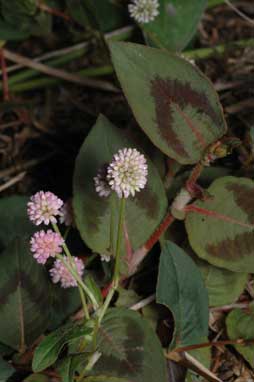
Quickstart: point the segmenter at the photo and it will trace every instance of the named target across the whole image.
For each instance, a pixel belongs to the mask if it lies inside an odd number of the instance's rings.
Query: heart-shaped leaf
[[[110,123],[106,118],[101,116],[86,139],[77,158],[76,163],[74,177],[74,194],[73,203],[77,226],[83,239],[92,250],[102,254],[107,253],[110,249],[110,240],[112,236],[116,238],[117,231],[118,205],[119,200],[113,196],[107,198],[101,197],[96,193],[94,183],[94,178],[97,174],[99,169],[106,165],[111,161],[113,156],[120,148],[129,147],[136,147],[135,143],[117,128]],[[152,162],[147,157],[148,167],[148,182],[144,190],[136,194],[135,198],[131,197],[127,199],[126,206],[126,215],[125,226],[132,246],[134,250],[143,244],[150,236],[159,224],[166,212],[167,205],[167,201],[162,182]],[[112,224],[112,218],[115,224]]]
[[[165,241],[161,253],[157,286],[156,291],[156,299],[157,303],[162,304],[169,308],[173,315],[175,324],[174,343],[170,346],[186,346],[199,343],[208,335],[208,296],[199,270],[193,261],[182,249],[172,242]]]
[[[103,321],[98,333],[98,352],[102,353],[92,372],[94,376],[87,380],[100,382],[113,381],[126,382],[130,381],[135,382],[142,382],[146,381],[153,382],[166,382],[166,365],[161,346],[159,341],[155,333],[145,319],[141,318],[136,312],[121,308],[116,308],[108,311]]]
[[[209,80],[194,66],[182,58],[164,51],[132,43],[112,42],[110,46],[114,67],[126,97],[137,121],[141,127],[154,144],[163,152],[183,164],[192,164],[199,161],[207,147],[225,134],[226,126],[221,106],[218,97]]]
[[[33,344],[31,343],[42,334],[47,327],[48,323],[50,308],[50,292],[48,278],[45,269],[34,260],[28,248],[29,237],[14,239],[0,256],[0,267],[1,271],[0,288],[0,341],[5,344],[15,349],[24,349],[25,345]]]
[[[245,272],[250,273],[254,272],[254,183],[251,179],[231,177],[229,176],[215,180],[207,190],[212,197],[204,201],[198,201],[192,206],[187,208],[193,212],[189,212],[186,219],[186,227],[191,245],[196,254],[210,263],[217,266],[222,267],[235,272]]]
[[[227,332],[230,339],[233,340],[241,339],[248,340],[253,340],[254,336],[254,303],[250,304],[250,305],[248,310],[244,311],[241,309],[235,309],[228,314],[226,321]],[[254,345],[234,345],[238,352],[243,355],[244,358],[249,362],[252,367],[254,367]]]
[[[1,217],[0,230],[0,246],[3,251],[0,255],[0,265],[2,272],[0,283],[0,341],[4,344],[16,349],[24,348],[25,344],[29,345],[47,328],[51,301],[50,287],[47,273],[43,267],[35,262],[31,254],[29,248],[29,236],[34,231],[34,227],[29,221],[27,216],[26,207],[28,199],[25,197],[14,196],[7,198],[2,198],[0,202],[0,213]]]
[[[205,8],[207,0],[159,0],[159,15],[151,22],[140,25],[151,42],[155,45],[173,51],[181,51],[188,43],[192,38],[197,28],[198,23]]]

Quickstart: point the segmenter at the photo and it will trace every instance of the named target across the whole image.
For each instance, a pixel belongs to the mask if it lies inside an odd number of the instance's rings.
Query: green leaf
[[[228,314],[226,321],[227,332],[230,340],[244,339],[245,340],[253,340],[254,336],[254,303],[250,304],[250,305],[248,310],[244,311],[240,309],[235,309]],[[254,345],[233,345],[236,349],[249,363],[254,368]]]
[[[109,0],[86,0],[86,2],[89,6],[93,13],[100,29],[104,33],[109,32],[122,26],[124,22],[124,9],[121,5]]]
[[[196,263],[200,270],[203,276],[204,282],[208,292],[209,300],[209,306],[220,306],[228,304],[231,304],[237,300],[243,291],[247,283],[248,277],[248,273],[244,273],[232,272],[225,269],[216,267],[202,260],[198,259]]]
[[[27,206],[28,198],[19,196],[13,196],[0,199],[0,214],[1,218],[0,223],[0,249],[4,249],[11,243],[13,239],[20,238],[25,236],[30,235],[35,231],[35,226],[29,221],[26,210],[27,210]]]
[[[87,274],[85,278],[85,282],[87,287],[91,292],[95,298],[99,306],[103,304],[103,300],[101,290],[92,275],[93,274]]]
[[[70,342],[86,336],[92,334],[92,329],[90,326],[82,324],[83,325],[72,324],[74,323],[69,323],[64,326],[51,333],[50,335],[46,336],[36,349],[34,355],[32,366],[34,372],[39,372],[44,370],[48,367],[55,363],[64,345]]]
[[[111,42],[110,46],[114,67],[128,102],[138,123],[154,144],[167,155],[175,159],[182,164],[192,164],[199,161],[207,147],[226,133],[226,126],[221,106],[217,94],[208,79],[194,66],[180,57],[161,50],[130,43]]]
[[[5,344],[15,349],[21,349],[26,345],[32,344],[44,331],[47,327],[48,323],[50,307],[49,288],[48,278],[45,269],[34,260],[28,248],[29,237],[13,239],[4,252],[0,256],[0,267],[1,271],[0,288],[0,341]]]
[[[235,272],[245,272],[250,273],[254,272],[254,183],[251,179],[233,177],[227,176],[214,181],[208,189],[211,198],[204,201],[196,201],[193,207],[199,210],[195,212],[189,212],[186,219],[186,227],[191,245],[196,254],[210,263],[219,267],[222,267]]]
[[[142,382],[146,381],[153,382],[166,382],[166,365],[161,345],[155,333],[145,319],[141,318],[138,313],[122,308],[116,308],[108,311],[98,332],[98,351],[102,354],[91,373],[97,377],[91,377],[90,381],[104,382],[108,381],[121,382]]]
[[[18,29],[14,29],[12,25],[11,25],[6,22],[0,17],[0,40],[8,41],[9,40],[22,40],[28,37],[30,33],[27,30],[21,31]]]
[[[72,357],[66,357],[58,364],[57,369],[57,370],[61,378],[62,382],[70,382],[74,380],[74,378],[75,370],[73,370],[72,365]]]
[[[172,242],[166,241],[163,247],[160,259],[159,272],[156,293],[156,302],[162,304],[169,308],[173,315],[175,324],[174,342],[173,346],[186,346],[202,342],[203,337],[207,337],[208,333],[208,299],[207,292],[203,283],[202,277],[198,269],[192,260],[182,249]]]
[[[76,223],[82,238],[91,249],[98,253],[104,254],[110,251],[110,226],[112,225],[113,246],[114,245],[117,232],[117,223],[111,224],[111,210],[112,212],[112,219],[115,223],[118,218],[118,204],[119,200],[113,195],[108,198],[99,197],[95,190],[94,182],[94,178],[97,174],[99,169],[111,161],[113,156],[120,148],[127,147],[138,147],[131,138],[127,138],[126,134],[114,126],[104,117],[100,116],[81,148],[80,152],[77,158],[75,167],[73,191],[74,195],[73,202]],[[132,246],[134,250],[138,248],[145,243],[157,227],[165,215],[167,206],[167,201],[162,182],[152,162],[147,157],[148,167],[148,183],[144,190],[136,194],[135,198],[128,198],[126,202],[126,226]]]
[[[93,27],[100,29],[104,33],[109,32],[122,26],[124,22],[124,8],[119,4],[117,4],[109,0],[67,0],[67,6],[70,13],[73,18],[80,24],[84,27],[90,25]]]
[[[66,0],[66,4],[68,11],[73,19],[78,23],[84,27],[86,27],[90,25],[90,18],[84,1],[82,0]]]
[[[58,327],[71,315],[78,310],[81,305],[80,296],[78,288],[74,288],[64,289],[57,285],[51,285],[51,292],[52,298],[50,318],[49,323],[48,330],[54,330]]]
[[[0,382],[7,382],[8,378],[15,372],[15,369],[7,362],[1,357],[0,358]]]
[[[207,0],[159,0],[160,5],[159,10],[159,14],[153,21],[146,24],[142,24],[140,25],[148,38],[155,45],[159,47],[168,49],[172,51],[181,51],[187,45],[194,35],[201,17],[206,5]]]
[[[44,268],[35,261],[32,256],[29,249],[29,235],[33,233],[35,228],[28,220],[26,209],[28,198],[24,197],[15,196],[7,198],[0,199],[0,213],[1,217],[0,228],[0,247],[2,251],[0,255],[0,265],[2,272],[0,283],[0,342],[15,349],[19,349],[26,344],[29,345],[47,328],[48,323],[50,304],[50,298],[48,276]]]

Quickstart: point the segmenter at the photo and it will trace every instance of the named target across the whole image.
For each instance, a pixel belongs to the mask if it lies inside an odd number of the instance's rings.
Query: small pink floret
[[[54,257],[62,252],[62,246],[64,242],[63,238],[59,234],[54,232],[51,230],[46,231],[42,230],[35,233],[32,237],[30,241],[31,247],[31,251],[33,255],[37,262],[44,265],[49,257]]]
[[[40,191],[33,195],[27,205],[27,210],[29,218],[35,225],[40,225],[42,222],[46,225],[57,222],[56,216],[60,215],[60,209],[63,205],[63,201],[54,194],[50,192]]]
[[[54,264],[53,268],[50,270],[50,274],[52,278],[53,283],[57,283],[60,282],[62,287],[64,288],[75,287],[77,286],[77,282],[62,262],[58,259],[57,259]],[[71,262],[70,259],[66,257],[68,256],[63,256],[63,259],[69,263],[73,268],[74,266],[77,273],[78,273],[80,277],[82,277],[84,272],[84,265],[82,261],[78,258],[73,256]]]

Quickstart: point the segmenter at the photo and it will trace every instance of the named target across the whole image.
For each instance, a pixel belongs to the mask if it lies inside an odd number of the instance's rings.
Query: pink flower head
[[[54,264],[53,268],[50,270],[50,274],[52,278],[53,283],[57,283],[60,282],[62,287],[64,288],[75,287],[77,286],[77,282],[66,267],[65,266],[61,260],[57,259]],[[75,271],[77,272],[80,277],[82,277],[84,272],[84,265],[82,261],[78,258],[73,256],[71,260],[66,256],[63,256],[63,259],[68,262],[68,263],[73,269],[75,266]]]
[[[31,197],[30,202],[28,202],[27,209],[28,215],[30,220],[36,225],[43,223],[47,226],[50,222],[52,223],[56,223],[56,219],[55,216],[60,215],[60,211],[59,211],[63,204],[63,201],[54,194],[50,192],[39,191]]]
[[[73,212],[72,203],[70,198],[68,201],[64,203],[60,210],[60,223],[67,225],[65,226],[70,226],[74,225]]]
[[[40,231],[35,233],[32,237],[30,241],[31,247],[31,252],[33,252],[33,256],[36,260],[37,262],[41,264],[45,264],[48,258],[51,257],[55,257],[56,254],[61,254],[62,250],[61,246],[63,245],[64,241],[62,237],[57,233],[56,233],[51,230],[47,230],[47,233],[43,230]]]

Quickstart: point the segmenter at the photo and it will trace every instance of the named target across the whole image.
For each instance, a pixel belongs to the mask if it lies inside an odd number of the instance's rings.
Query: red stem
[[[169,212],[166,216],[162,222],[152,235],[145,244],[144,246],[147,251],[150,251],[155,244],[159,239],[161,236],[174,221],[175,219],[173,215]]]
[[[174,352],[181,353],[181,352],[190,351],[196,349],[198,349],[213,346],[223,346],[236,344],[241,345],[250,345],[254,343],[254,339],[247,340],[241,339],[238,339],[234,340],[227,340],[211,342],[202,343],[194,345],[187,346],[185,347],[181,347],[174,349]]]

